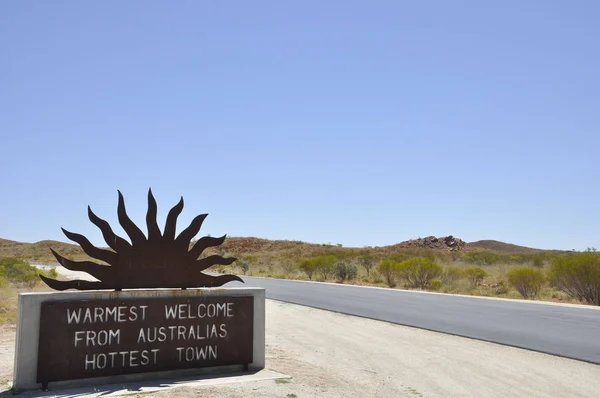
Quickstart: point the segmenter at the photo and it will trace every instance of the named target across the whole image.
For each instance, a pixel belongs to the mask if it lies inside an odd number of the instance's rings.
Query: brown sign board
[[[128,374],[230,365],[247,365],[253,362],[253,338],[254,300],[253,296],[233,297],[169,297],[97,300],[54,301],[42,303],[41,313],[37,376],[38,383]]]

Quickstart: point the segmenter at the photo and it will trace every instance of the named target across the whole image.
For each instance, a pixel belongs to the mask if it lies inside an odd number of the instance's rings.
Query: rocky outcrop
[[[459,251],[464,250],[466,246],[466,242],[458,238],[456,238],[450,235],[451,236],[441,237],[430,236],[424,238],[414,239],[402,242],[393,246],[401,248],[425,248],[437,250],[450,251]]]

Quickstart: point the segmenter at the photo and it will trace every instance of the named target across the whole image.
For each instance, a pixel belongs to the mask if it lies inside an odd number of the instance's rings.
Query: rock
[[[442,237],[429,236],[425,238],[414,239],[402,242],[392,246],[402,248],[426,248],[435,250],[450,251],[459,251],[464,250],[466,246],[466,242],[451,235],[450,236]]]

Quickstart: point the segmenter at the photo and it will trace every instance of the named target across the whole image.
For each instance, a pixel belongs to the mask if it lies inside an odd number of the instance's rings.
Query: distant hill
[[[318,255],[336,253],[352,255],[366,250],[374,254],[401,252],[406,250],[425,249],[436,251],[460,251],[487,250],[504,254],[529,254],[539,252],[560,252],[536,249],[493,240],[483,240],[467,243],[458,238],[450,236],[437,238],[432,236],[424,238],[410,240],[387,246],[367,248],[347,248],[337,245],[308,243],[299,241],[261,239],[252,237],[232,237],[225,240],[224,244],[209,251],[218,252],[235,253],[235,255],[262,256],[269,258],[280,255],[285,257],[302,258]],[[48,240],[32,243],[24,243],[0,238],[0,257],[18,257],[29,261],[48,262],[57,262],[50,251],[50,247],[67,258],[74,260],[84,260],[89,259],[79,246],[63,242]]]
[[[478,240],[480,241],[470,242],[466,244],[467,247],[472,249],[487,250],[499,253],[506,254],[528,254],[546,251],[546,250],[531,248],[503,242],[494,240]]]
[[[51,248],[63,256],[72,260],[91,260],[78,245],[52,240],[46,240],[33,243],[24,243],[0,238],[0,257],[17,257],[30,261],[47,262],[56,263],[56,260],[49,249]],[[295,250],[299,250],[305,253],[312,253],[314,249],[318,250],[323,247],[331,247],[331,245],[323,245],[307,243],[296,241],[272,240],[262,239],[250,237],[251,238],[227,238],[223,244],[217,248],[208,251],[219,251],[233,253],[242,253],[251,255],[257,253],[274,253],[289,252]]]
[[[16,257],[31,261],[48,262],[56,262],[49,248],[51,248],[71,259],[79,260],[88,258],[79,246],[57,241],[47,240],[34,243],[25,243],[2,239],[0,239],[0,257]]]

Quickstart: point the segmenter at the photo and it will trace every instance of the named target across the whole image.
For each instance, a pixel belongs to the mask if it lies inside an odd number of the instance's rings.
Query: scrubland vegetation
[[[336,246],[326,246],[311,255],[298,251],[289,250],[278,253],[257,252],[252,254],[231,252],[221,253],[239,258],[239,263],[244,264],[244,271],[237,265],[215,267],[215,271],[241,273],[252,276],[344,283],[405,289],[415,289],[449,293],[521,299],[538,299],[551,301],[600,305],[600,254],[594,248],[583,252],[542,252],[511,254],[496,253],[484,250],[460,252],[447,252],[425,249],[406,249],[390,252],[374,249],[349,249]]]
[[[212,271],[264,277],[330,282],[404,289],[414,289],[456,294],[533,299],[562,302],[600,305],[600,254],[594,248],[582,252],[544,251],[493,241],[482,241],[488,249],[467,244],[459,250],[441,250],[424,247],[404,247],[394,246],[359,248],[345,248],[340,245],[312,244],[296,241],[278,241],[253,238],[228,238],[223,245],[208,249],[204,255],[217,254],[238,258],[231,266],[215,266]],[[49,245],[73,260],[90,260],[79,247],[61,242],[46,241],[30,244],[0,240],[0,257],[17,253],[25,260],[4,257],[0,271],[0,283],[4,289],[29,288],[38,283],[40,271],[28,265],[25,261],[52,261]]]
[[[42,271],[21,259],[9,257],[0,258],[0,325],[8,323],[14,323],[16,319],[17,300],[17,296],[19,292],[35,290],[40,290],[36,287],[41,287],[41,281],[38,274],[42,274],[54,278],[58,277],[54,269],[48,272]]]

